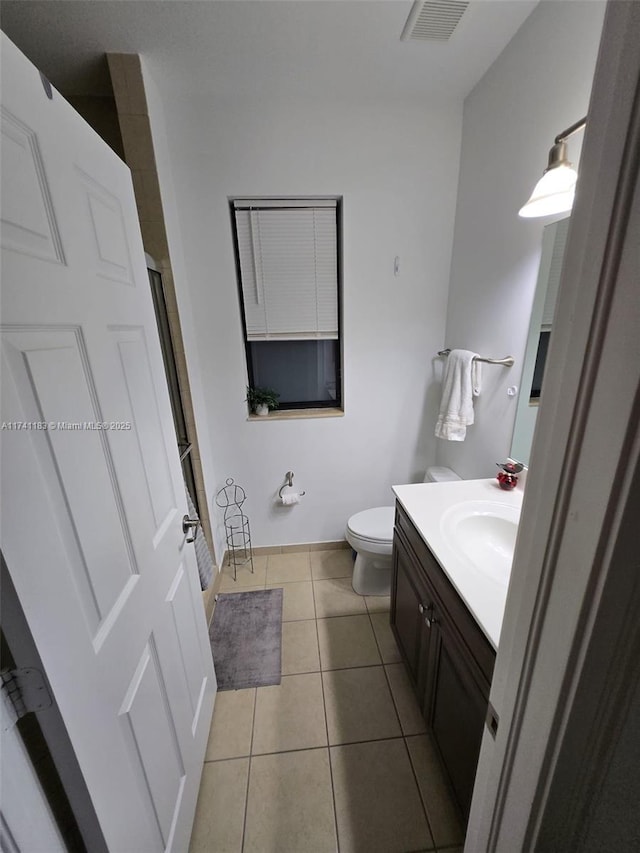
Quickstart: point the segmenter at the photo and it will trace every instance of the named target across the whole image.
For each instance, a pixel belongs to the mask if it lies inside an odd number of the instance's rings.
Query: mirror
[[[511,448],[511,457],[528,465],[536,420],[545,363],[552,327],[553,319],[568,229],[569,217],[549,224],[544,228],[541,257],[526,347]]]

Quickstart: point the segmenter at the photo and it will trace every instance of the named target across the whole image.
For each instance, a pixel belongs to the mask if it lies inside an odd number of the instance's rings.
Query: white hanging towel
[[[466,434],[466,427],[474,423],[473,397],[479,396],[481,388],[481,367],[476,358],[478,354],[467,350],[455,349],[448,354],[445,371],[440,411],[435,430],[435,437],[452,441],[464,441]]]

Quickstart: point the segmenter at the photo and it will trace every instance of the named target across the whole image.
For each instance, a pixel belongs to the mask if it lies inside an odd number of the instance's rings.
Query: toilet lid
[[[392,541],[393,534],[395,507],[377,507],[360,512],[352,516],[348,522],[348,529],[356,536],[370,540],[386,542]]]

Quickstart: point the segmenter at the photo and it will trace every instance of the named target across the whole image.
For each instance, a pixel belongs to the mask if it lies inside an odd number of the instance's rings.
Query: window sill
[[[279,420],[288,420],[318,418],[332,418],[344,416],[344,410],[340,408],[309,408],[307,409],[295,409],[283,411],[272,411],[268,415],[263,416],[252,414],[247,417],[247,421],[264,422]]]

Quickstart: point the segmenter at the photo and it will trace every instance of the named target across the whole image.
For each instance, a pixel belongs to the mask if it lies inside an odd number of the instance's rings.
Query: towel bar
[[[476,356],[475,360],[485,363],[501,365],[510,367],[514,365],[515,361],[512,356],[508,356],[501,359],[496,359],[484,357]],[[452,350],[448,348],[438,352],[438,356],[448,356]]]

